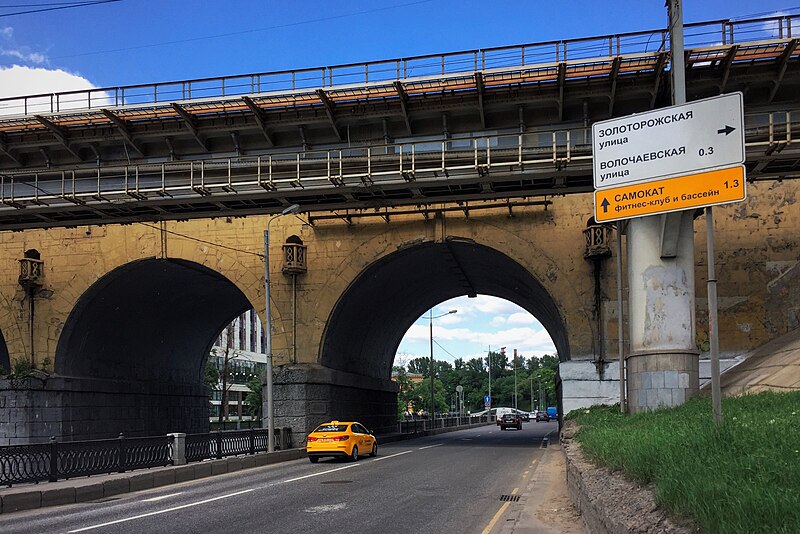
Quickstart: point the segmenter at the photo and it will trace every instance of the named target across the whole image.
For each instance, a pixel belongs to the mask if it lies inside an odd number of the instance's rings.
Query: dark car
[[[549,422],[550,418],[546,411],[537,411],[536,414],[536,420],[537,422],[542,421]]]
[[[522,427],[520,416],[517,414],[504,414],[502,418],[500,425],[501,430],[505,430],[507,428],[515,428],[521,431]]]
[[[528,422],[530,421],[530,417],[528,413],[526,412],[520,412],[519,414],[522,422]]]

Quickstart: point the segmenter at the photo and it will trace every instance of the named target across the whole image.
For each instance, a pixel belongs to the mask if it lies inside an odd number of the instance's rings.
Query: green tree
[[[409,403],[409,401],[413,400],[411,395],[413,388],[413,384],[404,366],[393,366],[392,373],[398,385],[398,391],[397,414],[399,419],[403,417]]]
[[[424,378],[430,376],[430,359],[426,358],[416,358],[408,362],[408,372],[414,374],[422,374]]]
[[[414,385],[410,396],[414,407],[416,411],[424,410],[430,412],[430,401],[431,397],[430,386],[430,379],[427,378],[422,381]],[[434,381],[435,389],[435,403],[437,412],[447,411],[448,403],[444,395],[445,389],[443,383],[438,379]]]
[[[245,406],[246,404],[248,414],[260,420],[263,401],[262,392],[262,386],[260,377],[254,377],[247,383],[248,391],[244,400]]]

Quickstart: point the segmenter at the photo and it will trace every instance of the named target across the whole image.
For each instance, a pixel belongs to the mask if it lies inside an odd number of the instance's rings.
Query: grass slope
[[[626,416],[620,415],[618,407],[601,406],[571,412],[568,417],[582,426],[576,437],[587,455],[595,461],[625,473],[640,482],[654,482],[657,501],[678,516],[692,517],[706,532],[721,533],[769,532],[774,533],[800,533],[800,392],[782,393],[765,393],[723,399],[723,422],[717,429],[713,422],[710,398],[694,398],[680,407]]]

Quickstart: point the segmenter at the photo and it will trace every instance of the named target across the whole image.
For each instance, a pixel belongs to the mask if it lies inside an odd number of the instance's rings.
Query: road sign
[[[491,398],[489,395],[485,395],[484,398],[484,404],[486,408],[489,408],[491,404]]]
[[[629,218],[740,201],[746,199],[745,172],[742,164],[736,167],[673,178],[595,191],[595,220],[600,223]]]
[[[680,105],[595,123],[592,127],[593,149],[593,172],[595,189],[609,188],[695,173],[742,164],[745,158],[742,92],[736,92]]]

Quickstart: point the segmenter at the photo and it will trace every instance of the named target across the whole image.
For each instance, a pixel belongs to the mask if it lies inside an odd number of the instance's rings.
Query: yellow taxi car
[[[321,457],[344,457],[356,462],[361,453],[367,453],[374,457],[378,454],[377,440],[373,434],[358,422],[348,422],[332,421],[321,425],[308,435],[306,449],[308,458],[313,463],[317,463]]]

